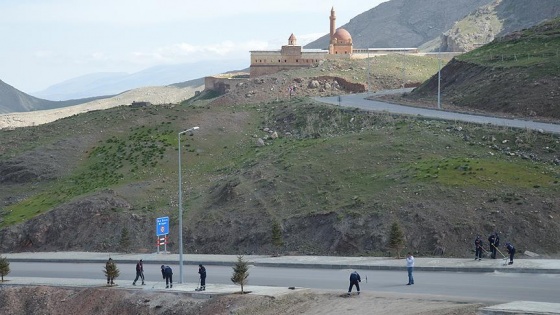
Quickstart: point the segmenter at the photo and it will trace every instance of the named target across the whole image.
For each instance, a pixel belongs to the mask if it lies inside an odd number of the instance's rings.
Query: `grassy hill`
[[[558,207],[560,171],[558,158],[560,139],[556,136],[527,131],[366,112],[315,103],[305,95],[319,92],[305,87],[309,81],[332,74],[353,82],[365,79],[367,60],[350,64],[333,62],[299,73],[288,72],[249,81],[219,98],[140,108],[124,106],[77,115],[39,126],[0,131],[0,251],[43,250],[154,251],[156,217],[170,216],[171,222],[169,250],[176,251],[178,230],[178,131],[195,126],[201,126],[193,135],[184,135],[181,140],[185,244],[187,253],[273,254],[390,255],[387,246],[390,226],[397,221],[406,234],[406,249],[421,255],[443,254],[449,256],[470,257],[474,236],[500,231],[504,241],[513,241],[520,252],[527,249],[545,255],[558,255],[560,216]],[[294,97],[287,98],[273,92],[284,87],[279,84],[301,84]],[[400,71],[382,84],[401,84]]]
[[[461,107],[476,109],[491,112],[497,112],[524,117],[539,117],[556,119],[560,118],[560,78],[560,17],[532,28],[510,34],[495,40],[489,44],[457,57],[445,66],[442,70],[442,101]],[[437,76],[433,76],[409,96],[414,99],[422,99],[435,94],[437,90]]]

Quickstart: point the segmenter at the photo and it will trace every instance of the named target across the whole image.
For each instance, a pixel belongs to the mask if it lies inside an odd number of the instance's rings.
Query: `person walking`
[[[145,285],[144,279],[143,266],[143,261],[141,258],[138,263],[136,265],[136,276],[133,282],[133,285],[136,285],[137,280],[140,278],[142,281],[142,285]]]
[[[414,258],[410,252],[408,252],[407,255],[406,259],[406,263],[408,275],[408,281],[407,285],[413,285],[414,283],[413,273],[414,263]]]
[[[107,284],[109,284],[113,285],[114,283],[114,273],[110,271],[115,270],[116,267],[114,261],[110,257],[106,263],[107,279]]]
[[[475,245],[475,260],[479,260],[480,261],[482,256],[483,244],[482,240],[480,239],[480,235],[477,235],[477,236],[474,243]]]
[[[172,274],[173,276],[172,268],[169,266],[167,266],[161,265],[161,270],[163,278],[166,282],[166,288],[172,288]]]
[[[505,248],[506,246],[507,251],[509,255],[509,260],[510,260],[508,264],[509,265],[513,264],[513,260],[515,252],[516,251],[514,245],[508,242],[507,241]]]
[[[199,264],[199,268],[198,272],[200,276],[200,286],[199,291],[205,291],[205,287],[206,271],[205,267],[201,264]]]
[[[356,286],[356,290],[358,295],[360,294],[360,288],[359,283],[361,282],[361,278],[357,271],[353,271],[350,275],[350,283],[347,295],[350,295],[352,290],[353,286]]]

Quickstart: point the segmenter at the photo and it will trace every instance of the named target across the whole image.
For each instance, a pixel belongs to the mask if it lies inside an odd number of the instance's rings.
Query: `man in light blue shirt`
[[[406,259],[406,263],[408,274],[408,280],[409,278],[407,285],[413,285],[414,283],[413,274],[414,262],[414,258],[410,252],[408,252]]]

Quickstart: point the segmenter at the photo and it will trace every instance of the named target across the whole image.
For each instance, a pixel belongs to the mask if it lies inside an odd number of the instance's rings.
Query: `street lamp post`
[[[368,45],[367,52],[367,59],[368,73],[367,80],[368,88],[367,92],[369,97],[371,93],[371,86],[370,75],[371,77],[370,71],[371,73],[370,66],[370,57],[369,52],[370,50]]]
[[[441,109],[441,46],[443,42],[441,42],[439,46],[438,53],[438,82],[437,101],[437,108],[440,109]],[[442,39],[441,35],[440,36]]]
[[[182,219],[183,210],[182,203],[182,181],[181,158],[181,135],[188,132],[199,129],[198,125],[197,127],[193,127],[178,133],[178,173],[179,183],[178,187],[179,187],[178,191],[179,197],[179,271],[180,269],[179,278],[179,283],[183,283],[183,241],[182,232],[183,228]]]

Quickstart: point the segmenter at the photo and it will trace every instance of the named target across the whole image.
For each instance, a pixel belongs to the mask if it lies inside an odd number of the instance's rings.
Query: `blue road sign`
[[[169,233],[169,217],[161,217],[156,219],[156,234],[157,236],[170,234]]]

